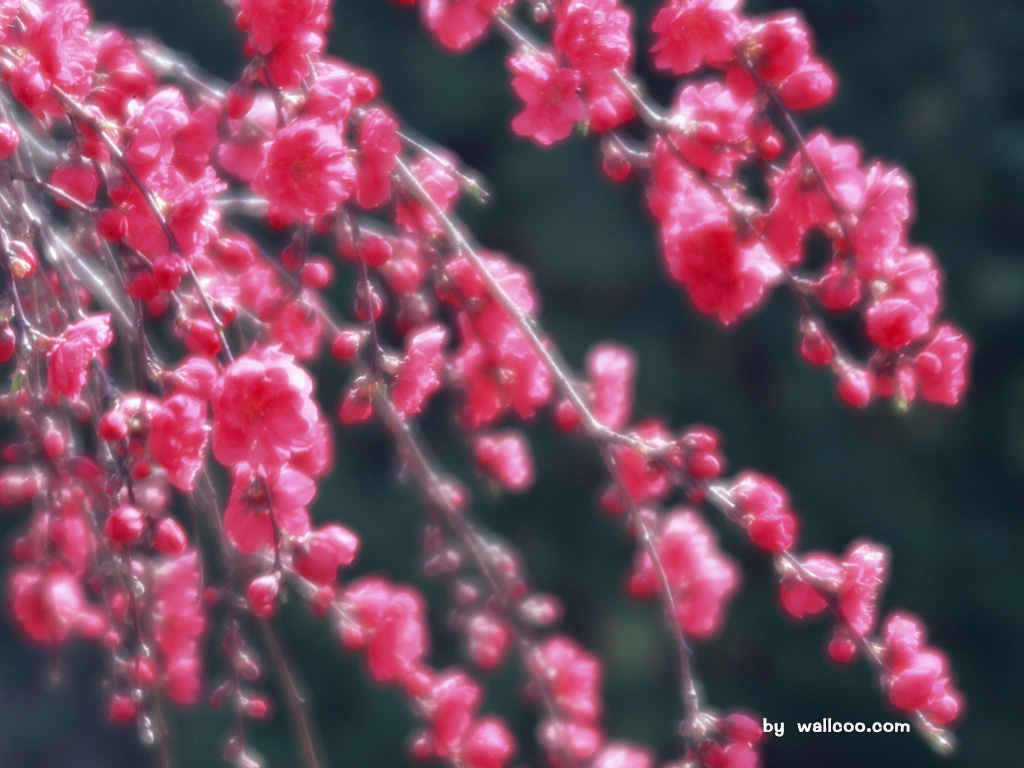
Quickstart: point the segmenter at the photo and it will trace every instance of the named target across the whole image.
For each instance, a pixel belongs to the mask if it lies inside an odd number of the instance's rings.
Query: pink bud
[[[272,573],[254,578],[248,585],[247,594],[251,612],[259,616],[267,616],[273,608],[280,589],[280,582],[278,577]]]
[[[854,408],[864,408],[870,403],[873,395],[873,383],[871,373],[865,369],[842,363],[838,375],[837,391],[842,400]]]
[[[390,260],[392,253],[392,248],[390,244],[386,239],[373,235],[366,237],[359,252],[362,259],[368,266],[375,268],[379,268]]]
[[[129,505],[122,505],[113,511],[108,517],[104,526],[104,530],[107,536],[116,544],[125,545],[131,544],[140,537],[145,526],[144,514],[137,508]]]
[[[165,555],[180,555],[186,550],[187,546],[186,534],[178,522],[172,518],[168,517],[161,520],[156,529],[153,542],[154,547],[158,553]]]
[[[356,329],[341,330],[333,341],[331,347],[331,351],[335,358],[342,361],[346,361],[351,359],[357,354],[361,344],[362,336],[360,331]]]
[[[20,135],[15,127],[11,124],[3,121],[0,125],[0,160],[5,160],[12,155],[19,145],[20,139]]]
[[[180,254],[170,253],[156,258],[153,263],[153,273],[154,279],[161,290],[168,291],[174,290],[180,284],[182,277],[188,270],[188,264]]]

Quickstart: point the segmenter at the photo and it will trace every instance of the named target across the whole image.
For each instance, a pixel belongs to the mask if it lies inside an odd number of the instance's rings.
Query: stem
[[[307,712],[308,698],[297,680],[297,676],[286,656],[272,624],[266,619],[261,618],[257,622],[273,668],[283,695],[293,734],[298,742],[298,749],[304,768],[321,768],[327,764],[323,752],[323,748],[310,724]]]

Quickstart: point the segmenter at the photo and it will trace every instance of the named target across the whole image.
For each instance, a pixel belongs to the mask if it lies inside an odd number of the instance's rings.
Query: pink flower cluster
[[[410,135],[381,99],[376,77],[323,53],[332,11],[328,0],[240,0],[233,6],[250,63],[225,93],[185,62],[114,31],[97,31],[79,0],[0,1],[0,163],[4,218],[0,233],[0,362],[14,372],[0,405],[15,435],[3,448],[0,503],[27,518],[12,545],[5,595],[15,625],[28,641],[55,650],[77,638],[94,641],[106,656],[109,718],[138,726],[143,741],[165,749],[160,702],[231,707],[235,729],[223,754],[239,767],[258,765],[244,728],[273,710],[250,634],[258,627],[270,662],[289,678],[271,628],[284,601],[296,596],[333,627],[342,648],[362,655],[371,684],[395,687],[419,724],[409,746],[414,757],[466,768],[506,768],[518,753],[517,737],[505,721],[483,711],[485,687],[460,668],[432,668],[425,596],[377,574],[348,578],[364,540],[343,524],[345,509],[318,523],[312,508],[334,463],[335,430],[377,419],[395,446],[402,472],[425,501],[424,568],[451,592],[447,619],[472,664],[490,672],[518,653],[541,754],[555,768],[654,768],[653,751],[610,738],[603,727],[602,660],[559,627],[561,602],[531,587],[521,555],[471,514],[472,492],[438,461],[425,438],[436,415],[462,440],[467,462],[491,492],[527,493],[540,473],[527,436],[544,420],[594,443],[608,475],[598,503],[636,545],[624,584],[633,599],[658,599],[681,661],[680,765],[752,768],[762,734],[755,717],[737,711],[721,715],[702,700],[691,643],[719,635],[743,578],[699,506],[716,509],[776,562],[784,610],[798,620],[830,611],[836,622],[828,652],[840,662],[867,655],[892,705],[923,719],[930,734],[957,720],[964,707],[943,654],[925,645],[923,624],[900,613],[876,626],[890,555],[881,545],[858,540],[842,556],[797,553],[799,521],[781,484],[753,470],[726,480],[720,437],[708,426],[676,430],[660,417],[635,418],[636,354],[614,341],[595,344],[577,377],[539,323],[540,297],[527,267],[476,246],[455,213],[461,195],[481,188],[456,158]],[[421,15],[432,35],[449,50],[466,51],[493,29],[511,43],[511,88],[522,103],[511,130],[546,147],[567,139],[578,125],[603,136],[609,175],[641,179],[668,276],[701,312],[728,326],[751,314],[780,285],[797,295],[803,357],[834,372],[844,401],[863,406],[874,396],[956,405],[967,384],[971,342],[941,316],[942,277],[933,254],[906,239],[912,211],[909,181],[901,170],[863,161],[855,143],[797,131],[789,114],[830,100],[836,83],[799,16],[746,17],[737,0],[670,0],[654,14],[654,65],[674,75],[711,74],[704,82],[682,82],[668,111],[647,100],[633,71],[633,13],[615,0],[567,0],[532,4],[541,39],[518,21],[512,0],[420,0]],[[856,361],[828,324],[831,314],[857,309],[870,356]],[[342,392],[323,392],[307,363],[345,366]],[[820,234],[831,251],[820,271],[807,271],[806,244]],[[301,729],[302,699],[288,682],[280,686]],[[764,200],[753,199],[739,180],[762,173]],[[215,646],[222,664],[205,664]]]

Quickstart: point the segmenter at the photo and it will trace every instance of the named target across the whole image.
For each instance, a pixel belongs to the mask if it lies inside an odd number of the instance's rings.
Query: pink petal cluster
[[[430,689],[424,698],[430,715],[428,719],[429,733],[427,745],[429,750],[416,756],[449,759],[458,756],[459,764],[471,768],[500,768],[510,761],[516,750],[515,740],[508,728],[500,719],[493,717],[479,717],[477,713],[483,699],[483,692],[479,684],[457,669],[434,674],[430,682]]]
[[[795,545],[799,522],[789,505],[788,492],[772,478],[750,471],[741,474],[731,488],[731,492],[748,533],[754,544],[769,552],[779,552],[790,549]]]
[[[241,552],[254,553],[266,546],[276,547],[277,543],[286,537],[302,537],[310,531],[310,524],[307,506],[316,495],[316,485],[310,477],[288,465],[275,465],[265,470],[242,462],[236,465],[230,495],[224,514],[225,535]]]
[[[735,48],[744,30],[743,20],[738,11],[740,0],[672,0],[659,10],[651,26],[658,39],[651,51],[656,54],[655,65],[678,75],[690,73],[702,65],[723,66],[735,57]]]
[[[554,765],[563,767],[566,754],[575,762],[589,761],[605,741],[600,722],[603,713],[603,705],[600,692],[603,672],[599,659],[584,649],[575,641],[564,635],[555,635],[546,640],[530,663],[535,667],[534,674],[549,681],[555,714],[542,720],[538,726],[541,745]]]
[[[150,614],[152,629],[159,653],[164,689],[169,699],[177,704],[191,704],[196,702],[201,692],[205,632],[208,624],[203,601],[200,597],[200,576],[198,555],[194,550],[155,566],[153,573],[153,602]]]
[[[883,682],[887,689],[890,702],[899,709],[908,712],[920,712],[935,725],[948,725],[962,715],[964,704],[963,696],[952,684],[948,659],[939,651],[924,644],[926,634],[924,626],[917,618],[907,614],[895,613],[887,618],[883,631],[884,643],[883,657],[886,667]]]
[[[740,573],[738,568],[717,546],[715,536],[697,512],[683,508],[668,512],[661,521],[655,545],[663,568],[672,586],[676,615],[684,632],[693,639],[707,639],[717,634],[723,624],[728,604],[739,589]],[[649,598],[657,594],[660,589],[654,566],[646,552],[639,551],[635,560],[628,584],[630,594],[636,598]]]
[[[463,393],[462,421],[467,428],[475,429],[490,426],[509,411],[524,419],[530,418],[550,400],[553,392],[550,372],[508,313],[490,296],[478,275],[467,261],[461,257],[448,264],[448,271],[457,286],[457,295],[444,294],[440,297],[460,307],[456,322],[460,341],[452,361],[457,385]],[[536,292],[526,272],[501,257],[492,254],[484,256],[485,267],[509,295],[520,311],[530,314],[535,311],[537,301]]]
[[[532,486],[535,476],[535,470],[528,441],[520,430],[507,430],[502,432],[482,433],[472,439],[474,457],[478,468],[485,475],[491,477],[509,493],[523,493]]]
[[[652,200],[652,207],[659,222],[664,266],[673,280],[685,287],[694,306],[703,314],[714,314],[724,324],[731,324],[754,309],[764,297],[767,290],[781,278],[781,270],[760,239],[741,238],[736,231],[729,212],[704,186],[699,185],[674,163],[672,172],[668,167]],[[668,204],[667,210],[659,209],[663,201]]]
[[[514,0],[421,0],[420,6],[424,22],[426,26],[442,46],[454,52],[465,52],[478,43],[490,28],[490,15],[512,4]]]
[[[422,657],[426,654],[428,639],[425,623],[425,609],[422,596],[410,589],[395,586],[380,577],[366,577],[347,586],[343,596],[344,605],[349,609],[357,625],[343,627],[341,639],[344,645],[351,650],[365,651],[370,675],[377,684],[401,683],[419,669]]]
[[[6,599],[18,629],[32,642],[50,646],[59,645],[74,634],[95,638],[103,632],[106,622],[100,610],[88,602],[81,583],[75,574],[60,568],[41,568],[34,566],[24,566],[13,571],[8,575]]]
[[[621,429],[630,421],[632,411],[634,382],[637,366],[636,355],[626,347],[612,343],[603,343],[595,346],[588,352],[585,363],[590,400],[594,414],[598,421],[611,429]]]

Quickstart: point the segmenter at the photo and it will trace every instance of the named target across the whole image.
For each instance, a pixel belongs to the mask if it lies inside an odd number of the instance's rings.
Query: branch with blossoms
[[[290,593],[329,622],[343,649],[363,655],[371,684],[396,688],[419,724],[411,756],[464,768],[503,768],[517,753],[516,735],[499,716],[479,714],[485,687],[461,668],[432,668],[424,595],[381,576],[339,577],[356,560],[361,537],[337,520],[316,525],[309,511],[345,431],[330,424],[309,367],[327,348],[352,380],[336,413],[341,427],[379,420],[424,502],[424,570],[451,588],[450,619],[473,666],[490,672],[514,651],[537,710],[537,741],[543,761],[557,768],[652,768],[654,751],[608,738],[602,723],[601,660],[558,628],[560,603],[531,586],[521,554],[475,519],[468,487],[437,461],[420,418],[450,392],[450,416],[480,477],[509,493],[528,492],[537,471],[521,424],[548,414],[560,431],[585,435],[608,473],[601,505],[636,543],[627,589],[635,599],[657,598],[676,651],[681,765],[741,767],[757,764],[760,726],[740,709],[723,715],[709,704],[693,648],[720,633],[741,576],[697,505],[711,505],[776,560],[784,609],[798,619],[830,610],[837,625],[828,653],[844,663],[860,652],[874,668],[888,701],[938,747],[953,744],[947,729],[963,709],[944,655],[924,644],[924,624],[904,613],[891,614],[876,637],[878,599],[889,567],[885,548],[859,541],[842,556],[796,552],[796,519],[780,484],[753,471],[726,479],[720,438],[707,426],[675,430],[658,418],[633,421],[634,354],[616,343],[597,344],[577,376],[539,321],[539,296],[525,267],[477,245],[455,211],[460,194],[481,192],[474,174],[442,149],[411,137],[381,98],[375,77],[323,52],[330,10],[326,1],[241,0],[233,8],[251,62],[227,88],[166,50],[93,25],[79,0],[0,4],[0,188],[0,359],[12,375],[1,405],[17,436],[4,449],[0,502],[26,516],[6,581],[10,614],[26,640],[57,652],[75,637],[97,642],[105,656],[108,717],[135,726],[162,766],[175,762],[166,704],[230,709],[224,759],[239,767],[259,766],[247,725],[273,714],[266,673],[275,672],[304,766],[325,764],[300,681],[273,630],[277,611]],[[780,283],[796,297],[804,358],[833,370],[843,400],[863,407],[875,396],[955,405],[964,394],[970,343],[939,316],[941,279],[933,256],[905,241],[911,206],[905,173],[877,163],[864,168],[856,145],[801,131],[792,113],[820,106],[834,93],[835,76],[813,52],[807,28],[796,15],[749,18],[730,0],[670,1],[653,19],[655,66],[676,75],[715,72],[717,79],[682,86],[670,111],[650,102],[632,64],[631,13],[611,0],[532,3],[533,30],[506,0],[429,0],[421,5],[428,28],[446,48],[465,51],[493,27],[511,44],[512,88],[524,102],[511,130],[546,146],[567,138],[578,123],[601,140],[608,176],[639,179],[654,219],[666,272],[699,311],[727,325],[749,316]],[[859,307],[865,339],[845,341],[830,329],[830,316]],[[807,241],[817,231],[833,250],[818,274],[807,268]],[[218,633],[223,674],[209,678],[204,654],[210,632]],[[342,305],[335,279],[341,270],[353,285]],[[765,200],[748,192],[757,173]],[[860,362],[846,345],[869,350]]]

